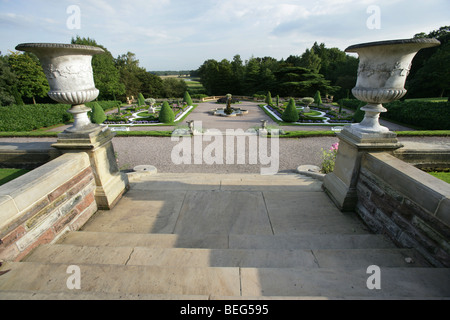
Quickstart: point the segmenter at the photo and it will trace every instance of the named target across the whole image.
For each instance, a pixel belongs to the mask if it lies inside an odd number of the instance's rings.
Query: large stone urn
[[[334,172],[326,175],[323,187],[341,211],[355,211],[358,196],[356,188],[359,175],[362,156],[368,152],[389,152],[402,147],[397,138],[396,133],[391,132],[388,128],[381,126],[379,122],[380,114],[388,111],[382,104],[394,101],[404,97],[407,92],[404,86],[411,67],[412,61],[417,52],[422,49],[439,45],[439,41],[435,39],[409,39],[405,40],[399,40],[375,42],[356,45],[347,48],[346,52],[358,53],[360,60],[356,86],[352,91],[355,97],[367,103],[361,110],[365,111],[365,119],[360,123],[345,127],[338,135],[340,142]]]
[[[95,177],[96,187],[95,196],[98,209],[110,209],[114,206],[129,187],[129,182],[126,174],[119,171],[112,142],[114,134],[108,127],[92,124],[87,114],[91,109],[83,104],[92,101],[98,97],[100,91],[95,88],[92,65],[92,56],[105,52],[100,48],[82,45],[46,43],[29,43],[18,45],[15,49],[34,53],[39,59],[50,86],[49,97],[58,102],[72,105],[68,112],[74,115],[74,125],[58,135],[57,143],[52,146],[63,153],[86,152],[89,156],[93,173]]]
[[[104,53],[101,48],[83,45],[48,43],[25,43],[17,46],[16,50],[31,52],[35,54],[39,59],[49,84],[51,90],[48,94],[52,99],[58,102],[72,105],[68,112],[74,115],[74,125],[66,130],[68,132],[86,132],[98,130],[100,126],[92,124],[87,114],[91,109],[83,104],[92,101],[98,97],[99,91],[95,87],[91,63],[93,55]]]
[[[400,99],[406,95],[407,91],[404,87],[411,68],[412,60],[420,49],[437,46],[441,43],[435,39],[420,38],[418,39],[412,39],[385,41],[360,44],[351,46],[344,51],[358,54],[360,60],[356,87],[351,91],[357,99],[369,103],[360,109],[365,111],[365,118],[361,123],[350,126],[343,130],[350,132],[361,138],[366,134],[371,135],[371,138],[378,134],[382,138],[384,133],[389,133],[389,129],[380,125],[379,121],[380,113],[387,112],[387,110],[382,104],[391,102]]]

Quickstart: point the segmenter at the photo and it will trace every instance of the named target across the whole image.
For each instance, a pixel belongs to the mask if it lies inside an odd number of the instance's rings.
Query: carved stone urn
[[[365,118],[361,123],[346,127],[343,131],[351,132],[357,136],[389,133],[389,129],[380,125],[379,121],[380,113],[388,111],[382,104],[391,102],[400,99],[406,95],[407,91],[404,87],[406,79],[410,72],[412,61],[419,50],[440,45],[439,41],[435,39],[421,38],[417,39],[412,39],[385,41],[360,44],[351,46],[344,51],[358,54],[360,60],[356,87],[351,91],[357,99],[369,103],[360,110],[365,111]]]
[[[99,94],[99,90],[95,88],[91,63],[93,55],[104,53],[101,48],[83,45],[67,44],[45,43],[25,43],[17,46],[16,50],[31,52],[35,54],[39,59],[51,89],[48,95],[54,100],[58,102],[72,105],[68,112],[74,115],[74,123],[72,127],[67,129],[66,132],[79,133],[99,130],[100,126],[92,124],[87,114],[91,109],[85,106],[84,103],[92,101],[97,98]]]

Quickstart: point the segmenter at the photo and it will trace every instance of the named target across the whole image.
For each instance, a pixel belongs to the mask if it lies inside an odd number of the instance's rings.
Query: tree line
[[[206,60],[197,71],[203,85],[209,95],[222,95],[228,93],[240,95],[266,94],[269,90],[272,94],[287,97],[313,96],[318,90],[324,95],[339,95],[346,98],[356,82],[356,74],[359,60],[336,48],[326,48],[324,44],[315,43],[312,48],[307,50],[300,56],[291,55],[286,59],[278,60],[272,57],[252,57],[244,62],[239,55],[234,55],[232,62],[225,59],[219,62],[213,59]]]
[[[182,79],[170,78],[164,79],[148,71],[139,65],[139,61],[134,53],[128,52],[115,58],[107,48],[96,43],[94,39],[77,37],[71,40],[72,44],[88,45],[102,48],[106,53],[93,56],[92,63],[95,84],[100,93],[98,100],[120,100],[125,102],[129,96],[137,98],[139,93],[148,98],[165,98],[182,97],[187,88],[186,84]],[[37,99],[41,103],[53,103],[47,94],[50,89],[37,57],[31,53],[11,52],[7,55],[0,55],[0,105],[5,106],[16,104],[32,103],[36,104]]]
[[[225,59],[218,61],[211,59],[206,60],[197,70],[183,71],[183,75],[189,73],[193,77],[199,77],[207,95],[224,95],[228,93],[239,95],[265,94],[269,91],[274,95],[286,97],[297,97],[312,96],[319,90],[323,96],[333,95],[335,99],[352,98],[351,91],[356,82],[359,59],[337,48],[327,48],[325,44],[316,43],[300,55],[291,55],[284,59],[278,60],[272,57],[251,57],[247,60],[243,61],[240,55],[236,54],[231,61]],[[96,86],[100,91],[99,100],[120,100],[125,102],[127,97],[137,97],[140,92],[147,98],[160,98],[183,97],[184,92],[189,89],[183,79],[171,78],[161,79],[162,72],[150,72],[139,65],[139,61],[134,53],[128,52],[115,58],[107,49],[91,38],[72,37],[71,43],[101,47],[106,53],[94,56],[92,62]],[[4,106],[27,103],[52,103],[47,94],[49,87],[37,57],[30,53],[10,52],[6,55],[0,55],[0,105]],[[429,33],[415,34],[415,38],[427,37],[436,38],[442,42],[441,46],[422,50],[416,56],[406,84],[408,91],[406,98],[435,97],[449,96],[450,82],[447,77],[450,72],[450,27],[446,26]]]
[[[274,95],[278,95],[286,97],[298,97],[313,96],[319,90],[323,96],[329,95],[334,96],[335,100],[346,98],[353,98],[351,91],[356,84],[359,59],[349,55],[337,48],[327,48],[324,43],[316,43],[299,56],[291,55],[286,59],[277,60],[271,57],[256,58],[252,57],[244,62],[239,55],[234,55],[232,62],[226,59],[219,61],[212,59],[206,60],[197,71],[197,75],[201,78],[201,82],[209,95],[222,95],[228,93],[243,95],[265,94],[269,91]],[[406,86],[408,94],[405,98],[441,97],[449,95],[450,83],[448,76],[450,72],[450,26],[445,26],[428,34],[424,33],[416,34],[414,38],[437,38],[443,44],[439,47],[421,50],[415,58]]]

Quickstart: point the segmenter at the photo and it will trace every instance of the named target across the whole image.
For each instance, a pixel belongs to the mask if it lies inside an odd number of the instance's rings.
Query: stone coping
[[[25,214],[29,211],[34,211],[35,207],[53,191],[90,166],[90,161],[87,153],[77,153],[69,154],[63,155],[32,171],[7,183],[0,187],[0,236],[8,227],[12,223],[21,219],[21,216]]]

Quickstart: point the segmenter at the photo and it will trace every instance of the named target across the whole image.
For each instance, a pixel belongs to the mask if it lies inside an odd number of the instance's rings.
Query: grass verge
[[[21,169],[15,169],[1,168],[0,171],[0,186],[5,184],[10,181],[22,175],[23,175],[30,171],[29,170]]]

